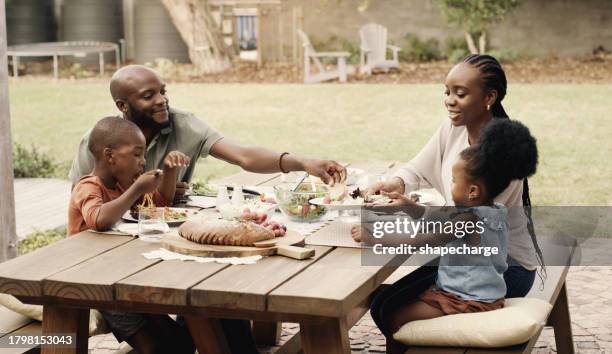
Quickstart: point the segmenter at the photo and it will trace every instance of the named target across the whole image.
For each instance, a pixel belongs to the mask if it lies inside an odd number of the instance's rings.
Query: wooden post
[[[294,56],[300,68],[302,63],[301,59],[304,54],[304,49],[299,40],[298,39],[298,34],[297,30],[299,29],[305,31],[304,25],[304,21],[303,8],[301,6],[294,8]]]
[[[123,25],[124,31],[123,35],[125,42],[124,52],[122,54],[123,60],[135,58],[135,53],[134,20],[134,0],[124,0],[122,6],[123,4]],[[120,67],[117,65],[117,69]]]
[[[284,53],[284,48],[283,50],[284,42],[283,21],[282,22],[283,16],[283,14],[281,4],[277,5],[277,11],[278,31],[277,35],[278,47],[278,54],[277,61],[283,61],[285,60]]]
[[[0,262],[16,257],[16,248],[17,238],[16,233],[14,190],[13,179],[12,147],[8,87],[8,69],[7,46],[7,39],[5,13],[5,0],[0,0],[0,167],[0,207]]]
[[[300,62],[298,54],[298,36],[297,31],[298,27],[297,22],[298,15],[296,6],[295,8],[294,6],[292,9],[292,55],[293,63],[299,65]]]
[[[257,68],[261,68],[263,64],[263,49],[264,51],[263,45],[264,41],[262,37],[263,14],[262,7],[259,3],[257,6],[256,25],[257,48]]]

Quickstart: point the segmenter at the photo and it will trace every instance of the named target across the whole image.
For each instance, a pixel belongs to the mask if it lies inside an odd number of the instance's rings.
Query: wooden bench
[[[0,306],[0,338],[6,337],[9,335],[27,335],[36,334],[38,335],[42,333],[42,326],[40,322],[38,322]],[[5,354],[32,353],[36,353],[40,352],[40,348],[33,346],[29,348],[0,348],[0,353]]]

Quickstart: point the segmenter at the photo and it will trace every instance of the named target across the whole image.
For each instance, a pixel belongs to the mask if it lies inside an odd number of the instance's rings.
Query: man
[[[311,175],[319,177],[326,183],[331,184],[345,180],[346,169],[334,161],[298,157],[285,152],[281,154],[259,147],[245,147],[228,138],[224,138],[220,133],[203,121],[197,118],[193,114],[169,107],[165,84],[154,70],[138,65],[129,65],[117,70],[111,78],[110,88],[111,96],[124,118],[134,122],[142,131],[146,139],[147,147],[146,156],[146,170],[160,168],[167,153],[174,150],[179,150],[191,158],[191,164],[177,175],[177,190],[175,199],[182,197],[188,187],[187,183],[191,180],[198,158],[210,155],[241,167],[245,170],[258,173],[305,171]],[[74,186],[82,176],[90,173],[93,169],[94,159],[87,147],[89,132],[81,139],[81,143],[69,174]]]
[[[345,168],[333,161],[297,157],[285,152],[280,154],[260,147],[245,147],[228,138],[224,138],[219,132],[192,114],[169,107],[165,84],[154,70],[138,65],[130,65],[117,70],[111,78],[110,91],[113,100],[125,119],[132,121],[140,128],[146,139],[146,171],[161,168],[165,157],[171,151],[179,151],[187,155],[191,160],[190,166],[178,173],[175,200],[180,199],[184,194],[192,177],[198,158],[210,155],[241,167],[248,171],[259,173],[302,171],[321,178],[324,182],[331,184],[342,181],[347,177]],[[232,353],[256,353],[249,322],[236,320],[220,320]],[[94,165],[94,158],[88,148],[89,131],[81,141],[69,175],[74,186],[82,176],[92,173]]]

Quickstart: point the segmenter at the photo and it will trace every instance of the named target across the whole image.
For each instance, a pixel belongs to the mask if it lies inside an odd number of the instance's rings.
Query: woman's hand
[[[370,210],[377,212],[382,212],[391,214],[399,211],[404,212],[414,219],[418,219],[423,215],[425,211],[425,207],[416,203],[407,196],[403,194],[395,192],[388,193],[386,192],[382,192],[382,195],[389,197],[391,200],[391,202],[386,204],[366,204],[365,207]]]
[[[381,194],[381,192],[394,193],[392,192],[403,194],[405,190],[405,186],[403,181],[400,177],[395,177],[389,181],[381,182],[376,182],[369,186],[366,191],[366,196],[370,195]]]
[[[380,204],[366,203],[366,207],[373,210],[380,211],[399,211],[399,210],[411,207],[418,205],[408,197],[403,194],[396,192],[388,192],[382,191],[380,194],[389,198],[392,202],[385,204]]]

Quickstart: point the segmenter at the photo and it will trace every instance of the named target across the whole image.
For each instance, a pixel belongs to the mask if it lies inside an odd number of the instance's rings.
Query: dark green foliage
[[[27,236],[23,239],[18,242],[17,249],[18,255],[22,255],[30,252],[58,241],[66,237],[66,232],[65,228],[60,230],[54,230],[38,231],[31,234]]]
[[[15,178],[29,178],[52,177],[56,170],[56,165],[54,161],[50,156],[43,152],[39,152],[33,145],[29,150],[18,143],[14,143],[13,148],[13,172]]]
[[[402,40],[401,50],[399,53],[400,60],[406,62],[426,62],[438,60],[441,58],[438,39],[431,38],[424,40],[422,40],[417,36],[408,32]]]

